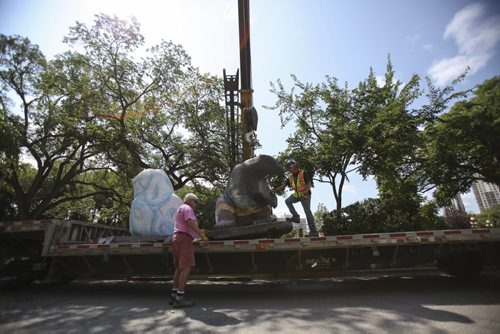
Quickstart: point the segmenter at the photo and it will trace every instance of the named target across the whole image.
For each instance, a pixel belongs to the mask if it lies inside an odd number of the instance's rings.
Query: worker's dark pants
[[[299,217],[299,215],[295,209],[293,203],[301,202],[303,209],[305,213],[310,232],[310,235],[318,236],[318,232],[315,224],[314,217],[310,209],[311,195],[306,198],[299,198],[295,197],[293,193],[285,200],[286,204],[293,217]]]

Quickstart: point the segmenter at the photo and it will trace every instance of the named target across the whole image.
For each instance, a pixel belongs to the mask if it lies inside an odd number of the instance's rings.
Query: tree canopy
[[[0,219],[34,219],[42,217],[78,218],[112,224],[126,223],[132,197],[130,179],[146,168],[160,168],[166,172],[176,190],[199,192],[207,202],[201,213],[211,225],[211,204],[225,184],[231,167],[222,78],[199,72],[182,46],[166,41],[147,48],[138,22],[99,14],[91,27],[77,21],[64,40],[69,48],[48,61],[36,44],[23,37],[0,35],[0,185]],[[435,190],[438,205],[444,205],[459,192],[467,191],[476,179],[500,184],[500,77],[495,77],[478,86],[471,92],[455,92],[455,85],[464,78],[465,73],[449,86],[438,89],[428,79],[426,91],[421,88],[420,77],[414,74],[404,83],[397,79],[389,57],[383,82],[370,70],[368,76],[351,89],[347,83],[340,85],[335,77],[329,76],[320,84],[305,83],[292,74],[293,87],[287,89],[280,80],[270,86],[277,102],[269,108],[278,111],[283,126],[293,122],[295,129],[279,159],[295,158],[317,181],[330,184],[336,209],[328,214],[322,205],[321,215],[331,217],[324,221],[324,231],[347,231],[354,226],[369,228],[382,218],[381,229],[392,230],[399,228],[414,229],[442,224],[435,216],[437,204],[433,202],[422,205],[424,192]],[[375,179],[380,196],[343,208],[343,188],[353,173]],[[328,219],[337,223],[337,230],[328,225]],[[346,224],[355,218],[357,226]],[[424,92],[426,101],[420,105]]]
[[[283,126],[294,121],[295,131],[287,140],[288,146],[280,155],[281,161],[293,157],[300,160],[301,165],[311,169],[316,181],[330,183],[336,207],[333,219],[327,218],[332,223],[341,224],[354,219],[345,217],[355,216],[358,224],[367,228],[372,224],[371,219],[378,220],[380,230],[401,228],[408,229],[422,228],[426,221],[432,221],[424,203],[423,193],[438,189],[435,193],[437,204],[445,207],[457,193],[467,191],[474,180],[481,179],[497,183],[499,174],[498,160],[500,149],[500,124],[498,78],[493,78],[478,86],[472,99],[466,100],[468,91],[455,91],[455,86],[466,76],[465,72],[450,85],[442,88],[435,86],[427,79],[427,93],[422,104],[424,89],[420,89],[420,77],[414,74],[405,84],[395,78],[395,73],[389,58],[383,84],[375,76],[373,71],[351,91],[347,85],[339,87],[337,79],[327,76],[323,84],[304,83],[292,74],[293,87],[288,91],[280,80],[270,86],[278,101],[270,108],[279,112]],[[357,173],[364,178],[373,177],[376,182],[380,198],[376,202],[368,200],[346,208],[342,207],[342,190],[351,173]],[[324,221],[324,231],[334,231]],[[438,220],[433,220],[437,225],[442,223]]]
[[[397,197],[403,193],[416,194],[417,188],[415,184],[417,164],[414,155],[420,143],[418,128],[425,120],[424,111],[411,110],[411,105],[421,93],[419,87],[419,77],[415,74],[408,83],[404,85],[394,77],[394,71],[389,59],[383,85],[379,84],[372,70],[367,79],[359,83],[355,89],[349,90],[347,84],[341,88],[334,77],[326,77],[326,83],[316,85],[302,83],[293,75],[294,85],[290,93],[286,91],[280,80],[271,87],[277,98],[277,103],[270,108],[278,110],[284,125],[291,121],[295,121],[296,131],[287,139],[288,147],[282,155],[287,156],[304,157],[302,165],[310,165],[313,169],[317,181],[330,183],[336,206],[336,211],[339,219],[342,207],[342,191],[350,173],[358,173],[364,177],[374,175],[381,195]]]
[[[453,105],[449,112],[442,114],[432,126],[427,127],[424,133],[426,144],[423,148],[426,165],[426,172],[431,182],[438,187],[438,197],[443,203],[456,194],[469,190],[474,181],[479,180],[496,184],[500,184],[500,77],[496,76],[484,82],[476,87],[472,98],[461,101]]]
[[[1,177],[0,181],[8,192],[4,197],[10,200],[11,204],[7,211],[17,219],[36,218],[53,214],[66,203],[74,203],[99,196],[130,204],[130,193],[116,186],[119,182],[126,184],[144,168],[160,168],[166,171],[176,190],[190,184],[201,191],[208,185],[217,187],[224,183],[228,173],[227,146],[224,115],[222,79],[200,73],[182,47],[166,40],[145,50],[139,24],[135,20],[125,21],[118,18],[101,14],[96,16],[93,27],[77,22],[64,40],[69,46],[69,50],[58,55],[52,60],[47,60],[39,49],[25,37],[0,35],[0,131],[6,140],[0,148]]]

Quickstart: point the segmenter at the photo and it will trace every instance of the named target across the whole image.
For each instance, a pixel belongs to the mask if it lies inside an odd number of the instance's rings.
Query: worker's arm
[[[199,235],[202,240],[207,241],[208,239],[204,231],[198,228],[198,226],[196,222],[191,219],[188,219],[187,222],[188,226],[197,234]]]
[[[310,194],[310,189],[311,191],[312,183],[309,174],[306,172],[304,172],[305,189],[304,190],[302,193],[304,198],[308,198]]]
[[[305,198],[309,197],[309,192],[311,188],[311,184],[310,182],[306,182],[305,187],[305,191],[304,189],[303,195]]]
[[[285,183],[271,190],[274,192],[280,192],[286,187],[286,183]]]

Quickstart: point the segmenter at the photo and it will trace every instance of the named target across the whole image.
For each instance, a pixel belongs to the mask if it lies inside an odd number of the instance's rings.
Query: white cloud
[[[454,79],[469,67],[471,76],[482,68],[483,68],[494,55],[496,46],[500,40],[500,15],[487,17],[487,8],[484,4],[476,3],[468,6],[457,12],[446,28],[443,36],[445,39],[450,38],[454,39],[458,48],[458,55],[448,58],[444,58],[434,62],[428,72],[431,78],[436,84],[441,86],[446,84]]]
[[[416,44],[421,38],[422,37],[418,34],[413,34],[415,35],[410,35],[406,36],[406,39],[410,41],[412,44]]]
[[[385,76],[379,75],[377,75],[376,78],[377,85],[378,87],[382,87],[385,86],[386,81],[385,80]]]
[[[385,75],[378,75],[375,77],[377,84],[377,86],[380,87],[384,87],[386,84],[386,80]],[[396,76],[399,73],[395,73],[397,74],[393,77],[392,83],[395,84],[399,81],[397,80],[399,80],[401,84],[404,84],[404,81],[398,79]]]

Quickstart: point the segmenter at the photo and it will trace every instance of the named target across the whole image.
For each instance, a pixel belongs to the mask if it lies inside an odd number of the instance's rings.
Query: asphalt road
[[[65,284],[34,284],[23,289],[0,289],[0,333],[178,333],[268,333],[272,332],[305,333],[500,333],[500,273],[486,273],[478,280],[469,282],[436,273],[333,278],[329,279],[229,282],[192,281],[188,289],[189,296],[197,305],[188,309],[172,309],[168,304],[169,283],[156,281],[140,282],[114,281],[82,281]]]

